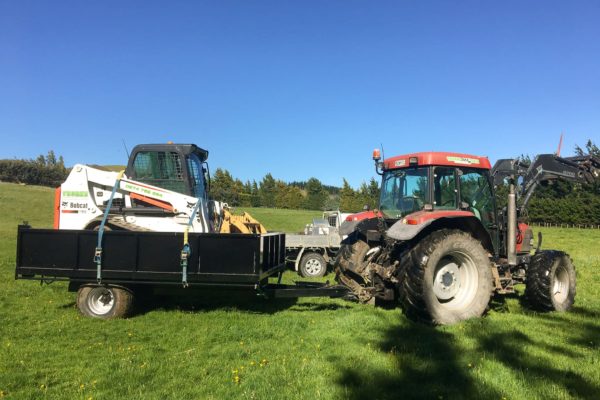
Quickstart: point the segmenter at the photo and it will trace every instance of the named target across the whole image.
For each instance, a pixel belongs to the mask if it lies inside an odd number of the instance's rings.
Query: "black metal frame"
[[[258,285],[270,276],[277,274],[285,268],[285,234],[273,233],[260,235],[238,234],[193,233],[188,236],[191,252],[188,262],[188,284],[193,285]],[[163,232],[110,231],[105,233],[103,241],[102,284],[152,284],[163,285],[181,284],[182,274],[180,262],[183,233]],[[98,232],[83,230],[67,230],[35,229],[22,225],[18,229],[15,279],[66,280],[84,282],[96,282],[96,266],[93,260]]]
[[[187,286],[254,290],[268,298],[329,297],[344,297],[348,292],[348,288],[339,285],[331,286],[327,283],[298,282],[294,285],[268,284],[268,278],[282,273],[285,269],[285,233],[252,234],[225,234],[203,233],[188,235],[191,252],[188,261]],[[102,285],[120,285],[128,287],[149,286],[169,286],[182,285],[182,274],[180,259],[183,233],[120,231],[107,231],[104,235],[102,270]],[[96,266],[93,261],[97,236],[97,232],[86,230],[67,230],[35,229],[21,224],[18,228],[15,279],[36,280],[46,283],[57,281],[70,281],[69,290],[75,290],[83,284],[96,284]]]

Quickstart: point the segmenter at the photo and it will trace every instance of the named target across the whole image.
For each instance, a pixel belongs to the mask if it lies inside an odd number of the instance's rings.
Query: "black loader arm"
[[[535,157],[535,159],[529,164],[517,159],[506,159],[498,160],[492,169],[492,174],[495,186],[500,183],[506,178],[509,177],[516,179],[521,176],[523,179],[520,192],[521,198],[521,208],[525,208],[537,186],[542,182],[563,179],[584,183],[591,183],[600,177],[600,159],[591,155],[570,157],[563,158],[553,154],[542,154]]]

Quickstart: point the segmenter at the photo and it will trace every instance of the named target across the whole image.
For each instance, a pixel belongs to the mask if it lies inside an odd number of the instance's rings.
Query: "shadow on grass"
[[[477,398],[476,385],[466,364],[462,362],[452,334],[428,326],[407,322],[405,324],[387,329],[379,346],[380,351],[392,357],[395,365],[392,371],[355,368],[349,368],[343,372],[339,382],[345,390],[348,399],[387,399],[410,398],[438,399],[459,398]],[[490,398],[502,398],[495,393],[488,391]]]
[[[583,360],[585,348],[597,348],[600,335],[600,325],[586,317],[597,318],[597,313],[576,308],[573,313],[585,316],[584,321],[557,313],[532,315],[532,323],[550,333],[559,328],[567,337],[566,341],[541,340],[525,328],[487,323],[465,323],[460,330],[436,328],[405,321],[384,331],[377,349],[381,354],[393,358],[393,368],[384,370],[374,361],[365,365],[354,365],[342,371],[338,383],[347,399],[408,399],[417,398],[434,399],[495,398],[500,399],[508,395],[501,391],[502,384],[494,371],[490,374],[489,365],[501,364],[505,377],[507,369],[517,380],[516,385],[525,385],[541,394],[549,388],[558,388],[577,398],[598,398],[600,384],[584,376],[575,369],[567,370],[562,368],[567,357],[567,363],[575,366]],[[483,356],[490,363],[481,373],[475,373],[479,363],[483,361]],[[560,358],[561,362],[548,362]]]
[[[252,313],[271,314],[285,310],[296,311],[324,311],[350,308],[350,306],[333,302],[326,303],[306,302],[298,303],[297,298],[284,298],[268,299],[258,295],[255,291],[202,289],[202,290],[178,289],[167,292],[160,292],[153,295],[146,294],[137,300],[137,316],[156,310],[176,310],[192,312],[198,312],[222,310],[235,310]]]

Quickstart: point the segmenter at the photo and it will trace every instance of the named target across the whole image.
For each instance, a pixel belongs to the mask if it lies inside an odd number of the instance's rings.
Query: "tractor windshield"
[[[413,212],[421,210],[425,204],[429,203],[428,194],[428,167],[418,168],[390,170],[384,172],[381,190],[380,205],[379,207],[386,218],[400,218]]]

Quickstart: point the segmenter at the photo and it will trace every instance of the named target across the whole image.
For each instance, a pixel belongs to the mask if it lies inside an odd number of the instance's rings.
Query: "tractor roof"
[[[473,168],[487,169],[491,169],[490,163],[487,157],[483,157],[459,153],[441,152],[420,152],[392,157],[384,160],[384,169],[391,169],[406,168],[418,166],[428,166],[432,165],[457,167],[455,166],[465,166]]]

